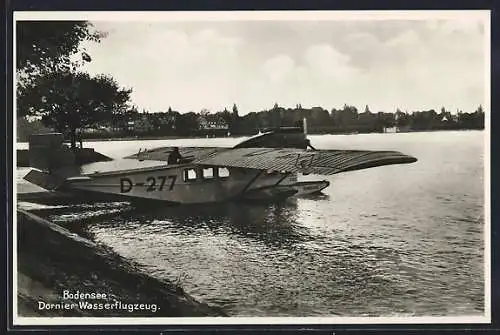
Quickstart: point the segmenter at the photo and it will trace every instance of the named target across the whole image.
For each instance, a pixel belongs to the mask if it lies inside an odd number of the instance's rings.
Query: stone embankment
[[[198,301],[184,292],[179,283],[173,283],[156,279],[143,272],[136,264],[123,258],[107,248],[71,232],[66,229],[22,209],[17,210],[17,252],[18,268],[17,276],[18,292],[18,317],[42,316],[129,317],[167,317],[224,316],[224,311]],[[87,295],[92,293],[101,295],[101,299],[92,299]],[[74,297],[76,292],[86,294],[86,297]],[[70,292],[71,298],[65,297],[65,291]]]

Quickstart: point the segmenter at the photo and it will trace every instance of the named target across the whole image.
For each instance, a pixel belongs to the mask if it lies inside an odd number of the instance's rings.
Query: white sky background
[[[271,108],[275,102],[284,107],[293,107],[299,103],[304,107],[320,106],[329,109],[342,107],[344,103],[355,105],[361,112],[367,104],[373,112],[381,111],[392,112],[398,107],[405,111],[446,108],[454,113],[458,109],[472,113],[480,104],[484,104],[486,75],[485,46],[485,27],[477,16],[470,18],[462,15],[457,19],[448,20],[306,21],[197,21],[141,22],[92,21],[97,29],[107,32],[108,36],[99,43],[85,46],[93,60],[85,68],[92,74],[103,73],[111,75],[123,86],[133,88],[132,103],[154,112],[167,110],[169,106],[182,113],[206,108],[213,112],[238,105],[241,114]]]

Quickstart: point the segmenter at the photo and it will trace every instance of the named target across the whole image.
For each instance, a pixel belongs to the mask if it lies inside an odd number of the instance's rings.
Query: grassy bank
[[[153,278],[141,271],[137,265],[125,259],[108,249],[24,210],[17,210],[18,258],[18,316],[44,316],[141,317],[182,317],[205,316],[224,316],[223,311],[199,302],[185,293],[179,284],[163,281]],[[74,293],[102,293],[106,295],[104,299],[74,298],[64,299],[64,290]],[[103,307],[90,309],[83,307],[87,303],[99,303]],[[134,306],[132,311],[124,306]],[[49,309],[39,307],[56,306]],[[61,303],[66,303],[64,309]]]

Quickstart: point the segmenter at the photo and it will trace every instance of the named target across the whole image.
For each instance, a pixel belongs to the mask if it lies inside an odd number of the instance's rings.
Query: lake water
[[[49,211],[48,218],[67,226],[77,226],[98,242],[109,246],[119,254],[137,262],[149,273],[158,278],[179,281],[188,293],[201,300],[222,307],[230,316],[391,316],[402,315],[425,316],[482,315],[484,311],[484,175],[483,153],[484,132],[459,132],[310,136],[312,144],[318,149],[355,149],[396,150],[419,158],[415,164],[387,166],[330,176],[307,176],[307,180],[326,179],[332,183],[321,196],[293,199],[278,204],[228,204],[215,206],[134,208],[127,203],[62,206]],[[113,157],[120,157],[137,152],[139,148],[151,148],[170,145],[185,146],[232,146],[241,139],[210,139],[98,142],[88,143],[99,151]]]

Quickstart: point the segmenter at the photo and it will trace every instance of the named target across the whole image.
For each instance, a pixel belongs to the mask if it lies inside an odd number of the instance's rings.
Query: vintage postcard
[[[490,323],[490,280],[489,147],[490,131],[490,11],[314,11],[166,12],[14,12],[14,182],[13,325],[242,324],[361,324]]]

